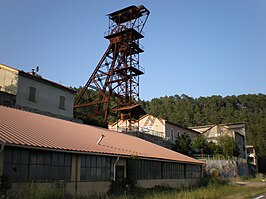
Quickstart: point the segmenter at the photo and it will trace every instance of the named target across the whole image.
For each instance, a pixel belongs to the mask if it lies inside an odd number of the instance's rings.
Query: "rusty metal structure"
[[[144,37],[143,29],[150,13],[149,10],[142,5],[138,6],[130,6],[107,15],[109,18],[109,27],[104,37],[110,41],[110,44],[90,77],[76,99],[74,106],[77,109],[87,107],[92,112],[103,115],[106,122],[109,115],[113,113],[119,118],[117,119],[132,121],[141,114],[143,111],[139,104],[139,76],[144,74],[144,70],[139,63],[139,57],[140,53],[144,52],[144,48],[138,41]],[[89,96],[86,96],[86,91],[89,91]],[[131,125],[129,125],[127,129],[131,129]]]

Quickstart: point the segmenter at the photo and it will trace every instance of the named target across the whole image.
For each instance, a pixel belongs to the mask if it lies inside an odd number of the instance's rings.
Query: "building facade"
[[[15,100],[14,104],[22,107],[26,107],[34,109],[41,111],[72,118],[73,116],[73,110],[74,96],[76,92],[74,90],[51,81],[43,78],[34,72],[28,73],[10,67],[2,64],[0,64],[0,86],[1,96],[7,95],[12,96],[13,94]]]
[[[60,183],[64,185],[66,191],[73,195],[85,195],[95,193],[108,191],[111,181],[117,181],[123,179],[134,178],[138,186],[145,187],[153,187],[157,185],[167,185],[178,188],[185,186],[190,186],[198,182],[202,175],[202,168],[203,162],[194,159],[135,137],[113,131],[82,124],[75,123],[11,108],[0,106],[0,142],[1,146],[0,157],[0,175],[5,176],[11,187],[15,192],[24,188],[26,184],[37,183],[45,185],[52,183]]]
[[[142,117],[133,124],[133,130],[148,134],[154,135],[162,138],[171,142],[172,143],[174,143],[178,136],[181,136],[182,134],[186,134],[190,136],[191,139],[195,139],[197,137],[201,135],[200,133],[191,129],[180,126],[176,124],[170,122],[164,119],[158,118],[152,115],[151,115],[146,114],[148,115],[146,115]],[[109,129],[122,132],[122,131],[126,129],[128,125],[128,121],[126,120],[121,120],[119,121],[114,123],[110,125],[109,124]]]
[[[247,158],[246,151],[246,143],[245,124],[243,123],[230,123],[228,124],[208,125],[204,126],[190,127],[192,129],[201,133],[208,141],[212,141],[216,143],[217,143],[219,138],[222,136],[227,135],[233,138],[237,145],[239,149],[240,155],[239,153],[239,157],[245,159]]]

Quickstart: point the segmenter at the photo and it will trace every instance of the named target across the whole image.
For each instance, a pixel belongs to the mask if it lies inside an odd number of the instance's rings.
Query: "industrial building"
[[[95,192],[106,192],[109,188],[111,181],[127,178],[135,178],[138,185],[142,187],[152,187],[156,185],[167,185],[174,187],[188,186],[197,183],[202,176],[202,168],[203,162],[194,159],[146,141],[139,138],[114,131],[87,125],[81,124],[15,109],[8,107],[0,106],[0,141],[1,145],[0,158],[0,176],[6,176],[8,181],[11,182],[13,190],[21,189],[25,184],[34,182],[43,183],[50,183],[59,182],[64,184],[66,191],[72,194],[89,194]],[[129,168],[133,167],[134,172],[129,172]]]

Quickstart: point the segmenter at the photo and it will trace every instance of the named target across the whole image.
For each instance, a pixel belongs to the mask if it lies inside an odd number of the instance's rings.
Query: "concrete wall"
[[[77,195],[90,195],[100,193],[105,193],[109,190],[111,182],[78,182],[77,187],[78,187],[77,191]]]
[[[19,76],[17,95],[16,102],[18,105],[35,108],[36,109],[47,112],[50,112],[54,114],[59,114],[68,117],[73,117],[73,112],[74,94],[66,91],[46,84],[21,76]],[[36,100],[35,102],[31,101],[29,101],[29,93],[30,87],[32,87],[36,88]],[[65,97],[65,109],[63,109],[59,108],[60,95]]]
[[[68,181],[70,182],[55,183],[43,182],[39,183],[37,182],[33,183],[44,189],[48,189],[55,188],[61,189],[59,188],[64,187],[66,192],[70,195],[83,196],[95,195],[105,193],[109,190],[111,182],[77,182],[77,188],[75,192],[75,186],[76,188],[75,182]],[[194,185],[198,183],[200,181],[197,179],[162,179],[160,180],[139,180],[137,181],[137,185],[144,188],[151,188],[155,186],[168,186],[174,188],[180,188],[189,187]],[[12,183],[12,191],[19,194],[33,185],[30,181],[29,183]]]
[[[142,187],[147,188],[151,188],[157,185],[162,186],[169,186],[173,188],[180,188],[189,187],[194,185],[198,183],[200,181],[197,179],[163,179],[157,180],[158,179],[154,180],[137,180],[137,184]]]
[[[213,170],[218,170],[220,175],[226,178],[230,178],[240,176],[247,175],[249,174],[249,170],[248,165],[247,163],[240,162],[232,160],[207,160],[206,162],[207,164],[205,168],[205,172],[210,173],[212,169]]]

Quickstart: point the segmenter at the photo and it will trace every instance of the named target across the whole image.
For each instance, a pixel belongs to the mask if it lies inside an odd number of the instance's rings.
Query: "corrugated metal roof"
[[[21,145],[31,147],[39,147],[43,148],[65,150],[70,151],[94,153],[98,153],[129,156],[136,155],[140,157],[160,159],[171,161],[189,162],[190,163],[203,164],[202,162],[152,143],[146,141],[139,138],[114,131],[87,125],[75,123],[50,117],[45,116],[19,110],[2,106],[0,106],[0,142],[13,145]],[[97,143],[102,134],[104,137],[99,145]]]

